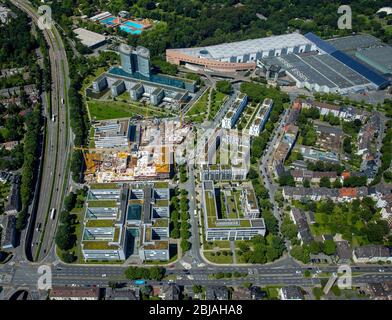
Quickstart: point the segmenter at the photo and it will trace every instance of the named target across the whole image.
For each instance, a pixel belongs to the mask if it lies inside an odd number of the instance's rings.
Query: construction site
[[[94,146],[94,148],[75,148],[83,152],[85,163],[85,179],[87,183],[96,183],[125,182],[137,180],[144,180],[167,179],[171,178],[174,164],[174,154],[176,150],[184,141],[192,128],[188,125],[183,125],[181,121],[171,120],[157,120],[132,121],[116,120],[98,122],[92,125],[95,133],[91,137],[90,146]],[[102,143],[102,139],[105,139],[105,143]],[[121,143],[117,143],[120,139]]]

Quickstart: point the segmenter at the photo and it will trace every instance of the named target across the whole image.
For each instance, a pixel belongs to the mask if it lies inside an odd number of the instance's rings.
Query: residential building
[[[252,300],[252,296],[251,291],[249,288],[240,287],[236,287],[232,295],[232,300]]]
[[[344,202],[349,201],[356,199],[362,199],[368,195],[368,187],[348,188],[342,188],[338,189],[319,187],[321,188],[289,187],[285,186],[282,193],[285,200],[299,200],[303,199],[308,198],[315,201],[326,199],[330,199],[334,201]]]
[[[348,263],[351,261],[352,257],[352,251],[348,242],[348,241],[343,240],[341,241],[337,241],[335,242],[336,246],[336,249],[339,263]]]
[[[14,215],[8,215],[8,214],[3,217],[2,225],[3,231],[2,229],[1,244],[1,249],[4,250],[9,250],[13,248],[15,248],[16,242],[16,219]]]
[[[205,299],[208,300],[229,300],[229,292],[226,286],[207,286],[205,290]]]
[[[251,286],[250,289],[251,295],[251,299],[254,300],[262,300],[266,298],[268,296],[266,291],[261,290],[261,288],[257,286]]]
[[[304,300],[304,296],[300,287],[294,286],[284,286],[286,287],[282,287],[279,291],[279,295],[282,301],[283,300]]]
[[[163,285],[159,297],[163,299],[164,300],[180,300],[181,292],[181,291],[178,285],[173,283],[170,284],[166,285]]]
[[[243,189],[241,190],[241,194],[240,198],[241,204],[244,214],[245,217],[248,218],[254,219],[259,217],[260,215],[260,211],[258,205],[258,201],[251,182],[246,184],[243,184]]]
[[[215,188],[213,181],[204,181],[202,184],[202,203],[204,212],[205,236],[207,241],[220,240],[249,240],[257,234],[264,236],[266,231],[264,220],[263,218],[245,218],[242,208],[239,213],[234,203],[238,203],[241,191],[240,187],[234,190],[230,189],[225,189],[225,187]]]
[[[139,300],[139,290],[138,288],[134,289],[124,288],[118,288],[114,289],[110,288],[106,288],[105,293],[105,300]]]
[[[11,188],[10,194],[8,196],[5,203],[4,210],[5,213],[11,215],[16,214],[21,210],[20,189],[19,178],[15,178],[12,183]]]
[[[225,116],[222,120],[222,128],[228,129],[232,129],[235,125],[244,109],[247,105],[248,99],[247,95],[241,93],[234,102],[227,112]]]
[[[392,300],[392,282],[374,282],[372,283],[367,283],[366,286],[366,290],[370,295],[373,301],[374,300]]]
[[[214,165],[202,164],[200,172],[200,177],[202,181],[212,180],[215,181],[242,181],[247,178],[248,170],[245,168],[241,168],[228,165]]]
[[[304,160],[311,161],[311,162],[324,161],[338,164],[340,160],[339,161],[339,156],[337,153],[329,151],[324,151],[313,148],[312,147],[300,146],[299,148],[298,146],[298,150],[302,155],[304,159]]]
[[[53,286],[50,292],[49,297],[50,300],[99,300],[100,296],[100,289],[97,287],[79,287],[57,286]]]
[[[391,249],[388,247],[380,245],[365,245],[367,246],[363,246],[355,248],[353,252],[353,259],[355,263],[366,263],[371,262],[376,263],[380,261],[385,261],[383,262],[391,261],[392,263],[392,256]]]
[[[273,105],[273,100],[268,98],[266,98],[260,106],[258,106],[259,109],[254,119],[249,128],[249,135],[254,136],[259,136],[263,129],[268,119],[272,109]]]
[[[293,177],[296,183],[301,183],[305,180],[307,180],[312,183],[319,183],[321,179],[321,178],[326,177],[332,182],[334,182],[335,181],[337,177],[337,173],[335,172],[321,172],[306,170],[291,170],[290,173]]]
[[[292,220],[297,227],[298,232],[297,234],[297,238],[301,241],[301,245],[304,244],[308,244],[312,241],[314,240],[312,235],[304,213],[300,210],[297,208],[292,208],[290,212],[290,216]]]

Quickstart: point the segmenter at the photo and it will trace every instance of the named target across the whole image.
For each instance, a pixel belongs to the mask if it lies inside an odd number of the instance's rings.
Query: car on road
[[[146,281],[141,279],[137,280],[134,281],[135,285],[142,285],[146,283]]]
[[[42,231],[41,230],[42,223],[39,223],[36,228],[36,231],[38,232]]]
[[[383,269],[379,269],[379,272],[385,272],[385,270]]]
[[[102,274],[102,278],[106,278],[108,276],[106,274]]]

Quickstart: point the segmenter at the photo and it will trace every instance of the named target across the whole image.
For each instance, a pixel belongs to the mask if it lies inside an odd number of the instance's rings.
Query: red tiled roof
[[[350,172],[346,171],[345,171],[343,172],[342,173],[342,177],[345,179],[350,177]]]
[[[357,189],[355,188],[343,188],[339,189],[339,196],[342,197],[356,197],[357,195]]]

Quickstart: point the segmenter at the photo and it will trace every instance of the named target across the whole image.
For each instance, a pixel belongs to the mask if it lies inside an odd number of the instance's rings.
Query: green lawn
[[[103,120],[125,118],[132,117],[136,115],[139,115],[143,117],[165,117],[171,114],[161,109],[149,106],[143,106],[137,103],[129,103],[118,101],[111,101],[91,100],[87,102],[90,114],[92,120]]]
[[[8,183],[1,183],[0,186],[0,208],[3,208],[6,199],[10,191],[10,184]]]
[[[229,264],[233,263],[233,259],[232,256],[229,255],[225,256],[222,254],[219,256],[216,255],[214,256],[211,255],[211,252],[204,252],[204,256],[210,261],[214,263],[223,264]]]
[[[212,244],[205,242],[204,247],[205,250],[210,250],[214,248],[214,247],[218,247],[222,249],[229,249],[230,247],[230,243],[229,241],[221,240],[215,240],[217,241],[212,241]]]
[[[210,121],[214,119],[216,115],[219,111],[223,103],[227,97],[227,95],[218,91],[216,91],[214,98],[211,103],[210,112],[208,118]]]
[[[194,122],[201,123],[203,122],[206,116],[208,109],[208,98],[210,90],[211,89],[207,89],[204,93],[197,101],[189,110],[186,114],[186,119]]]

